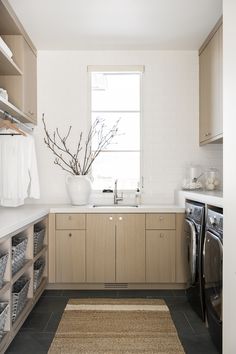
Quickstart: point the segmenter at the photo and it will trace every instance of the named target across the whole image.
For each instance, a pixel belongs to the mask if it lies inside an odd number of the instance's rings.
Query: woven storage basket
[[[29,289],[30,279],[26,278],[27,277],[22,276],[14,283],[12,291],[12,321],[14,322],[23,309],[27,301],[28,289]]]
[[[12,274],[15,274],[18,270],[22,268],[24,264],[26,255],[26,251],[28,239],[27,237],[23,237],[15,236],[12,240]]]
[[[35,228],[34,233],[34,255],[36,255],[40,252],[43,247],[43,245],[45,234],[45,228],[41,229]]]
[[[4,282],[4,278],[7,262],[9,253],[8,255],[8,253],[6,254],[1,254],[0,257],[0,288],[2,288]]]
[[[40,285],[41,281],[42,281],[43,273],[45,266],[45,261],[44,257],[40,257],[34,264],[34,293]]]
[[[1,341],[4,334],[4,330],[7,316],[9,309],[9,304],[6,302],[0,302],[0,341]]]

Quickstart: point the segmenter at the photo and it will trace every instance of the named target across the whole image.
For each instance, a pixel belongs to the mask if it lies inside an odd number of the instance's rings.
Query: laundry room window
[[[118,188],[124,190],[134,190],[140,182],[140,139],[141,105],[141,87],[143,67],[129,67],[126,71],[123,67],[118,69],[114,68],[107,70],[105,68],[98,70],[97,68],[89,67],[90,81],[91,109],[91,123],[98,119],[104,123],[107,130],[111,129],[118,120],[118,134],[113,140],[107,149],[103,150],[95,161],[92,167],[93,185],[94,190],[113,189],[115,180],[118,179]],[[96,142],[95,137],[92,142],[92,150],[96,148]]]

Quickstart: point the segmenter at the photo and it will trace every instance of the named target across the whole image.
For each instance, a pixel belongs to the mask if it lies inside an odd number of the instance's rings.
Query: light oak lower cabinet
[[[71,214],[57,214],[50,214],[49,223],[50,236],[49,253],[49,282],[58,286],[65,284],[65,288],[77,288],[92,289],[128,287],[133,288],[172,288],[183,288],[187,281],[187,251],[184,230],[184,213],[149,213],[145,214],[135,213],[112,214],[96,213],[81,214],[77,213]]]
[[[116,227],[116,282],[121,283],[129,283],[136,282],[141,283],[145,282],[145,214],[123,214],[117,216]]]
[[[85,281],[85,230],[57,230],[56,233],[56,281],[60,283],[76,283]]]
[[[145,214],[124,214],[120,215],[110,214],[89,214],[87,217],[86,254],[86,267],[87,275],[86,280],[93,283],[102,282],[106,283],[145,282]]]
[[[170,283],[175,282],[175,263],[176,247],[175,230],[147,230],[146,233],[146,282],[163,283]]]
[[[115,217],[111,214],[88,214],[87,219],[86,246],[86,278],[87,282],[97,283],[100,282],[104,283],[115,282],[115,223],[114,221]]]

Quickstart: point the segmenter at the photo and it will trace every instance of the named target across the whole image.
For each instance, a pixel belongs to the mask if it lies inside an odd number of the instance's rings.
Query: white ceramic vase
[[[72,205],[84,205],[88,204],[92,188],[91,185],[91,180],[85,175],[78,175],[80,176],[74,175],[76,176],[67,176],[66,181],[67,189]]]

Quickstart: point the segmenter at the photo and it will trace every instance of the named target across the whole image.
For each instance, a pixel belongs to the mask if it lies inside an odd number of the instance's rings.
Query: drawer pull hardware
[[[119,220],[123,220],[123,218],[121,217],[119,217]]]
[[[109,217],[109,220],[112,221],[113,219],[113,217]]]
[[[69,233],[69,237],[72,237],[72,233]]]
[[[164,233],[160,233],[160,237],[163,238],[164,238]]]
[[[159,219],[161,221],[165,218],[162,216],[160,216]]]

